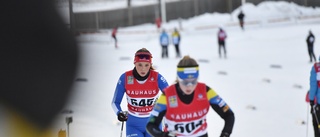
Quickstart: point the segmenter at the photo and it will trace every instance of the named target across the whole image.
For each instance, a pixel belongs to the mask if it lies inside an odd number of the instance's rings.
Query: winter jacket
[[[175,45],[179,45],[181,37],[180,36],[179,32],[178,31],[174,31],[172,34],[172,43]]]
[[[311,33],[310,33],[307,38],[306,41],[308,45],[312,45],[314,43],[315,39],[314,35]]]
[[[160,45],[163,46],[168,46],[169,44],[169,37],[167,33],[166,32],[162,32],[162,34],[160,36]]]

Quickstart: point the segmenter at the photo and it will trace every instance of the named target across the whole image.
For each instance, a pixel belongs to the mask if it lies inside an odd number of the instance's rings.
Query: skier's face
[[[146,76],[150,69],[151,65],[151,63],[147,62],[136,62],[135,65],[137,71],[140,76],[142,77]]]
[[[197,79],[191,78],[193,79],[183,79],[185,80],[179,79],[179,85],[184,94],[189,95],[193,93],[195,89],[198,82],[197,83]]]

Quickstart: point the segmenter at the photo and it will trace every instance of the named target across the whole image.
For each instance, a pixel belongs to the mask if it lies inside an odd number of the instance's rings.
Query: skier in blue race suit
[[[115,113],[118,117],[118,120],[122,122],[126,121],[126,136],[129,137],[151,137],[147,132],[145,128],[149,117],[155,103],[160,95],[159,90],[163,91],[168,85],[166,79],[160,74],[153,69],[152,64],[152,55],[146,48],[142,48],[135,53],[134,62],[135,67],[131,70],[127,71],[121,75],[118,81],[114,94],[112,102],[112,107]],[[127,102],[127,106],[128,112],[123,110],[120,105],[122,101],[124,94],[126,94]]]
[[[311,113],[313,121],[314,135],[316,137],[320,137],[320,130],[319,125],[320,125],[319,121],[320,115],[320,100],[319,102],[320,96],[320,74],[319,76],[320,70],[320,62],[316,62],[312,67],[311,69],[310,76],[310,82],[309,99],[310,104],[311,108]]]

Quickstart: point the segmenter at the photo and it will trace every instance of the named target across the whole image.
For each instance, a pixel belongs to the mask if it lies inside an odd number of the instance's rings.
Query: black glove
[[[315,108],[314,100],[310,100],[311,112],[312,115],[314,112],[314,106]]]
[[[128,117],[127,114],[129,113],[126,111],[120,111],[117,116],[118,116],[118,120],[122,122],[125,121],[127,121]]]
[[[314,100],[310,100],[310,106],[313,107],[314,105]]]
[[[230,137],[230,133],[226,132],[222,132],[220,136],[221,137]]]

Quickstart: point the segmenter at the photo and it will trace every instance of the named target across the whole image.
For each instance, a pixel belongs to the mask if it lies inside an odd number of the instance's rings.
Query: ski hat
[[[143,48],[139,50],[135,53],[134,62],[134,63],[139,62],[147,62],[152,63],[152,54],[145,48]]]

